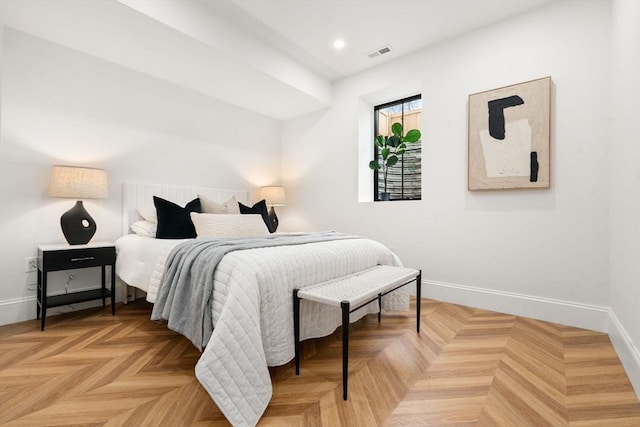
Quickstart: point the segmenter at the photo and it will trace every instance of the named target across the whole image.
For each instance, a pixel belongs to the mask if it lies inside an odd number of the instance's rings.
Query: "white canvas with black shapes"
[[[536,188],[550,188],[550,99],[551,77],[544,78],[470,95],[469,99],[468,170],[468,190],[484,190]]]

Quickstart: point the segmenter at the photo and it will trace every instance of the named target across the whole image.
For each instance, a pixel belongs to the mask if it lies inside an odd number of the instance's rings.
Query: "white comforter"
[[[382,244],[366,239],[352,239],[293,246],[284,246],[237,251],[227,254],[219,264],[214,276],[213,309],[214,332],[196,367],[196,376],[228,419],[234,425],[255,425],[268,405],[272,392],[268,366],[277,366],[289,362],[294,356],[292,305],[292,290],[359,271],[375,265],[400,265],[398,258]],[[341,324],[340,309],[303,300],[301,306],[301,339],[324,336],[333,332]],[[408,290],[402,287],[384,300],[385,309],[408,310]],[[377,304],[373,304],[350,315],[354,322],[368,312],[377,312]],[[163,242],[155,260],[163,263],[170,250]],[[127,242],[119,241],[118,265],[126,262],[121,255]],[[155,295],[159,281],[150,280],[147,291]],[[145,239],[125,236],[128,240]]]

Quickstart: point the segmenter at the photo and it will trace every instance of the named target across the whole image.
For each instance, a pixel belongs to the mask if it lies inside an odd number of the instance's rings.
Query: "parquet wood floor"
[[[341,374],[341,347],[339,331],[329,337],[305,342],[300,376],[295,376],[292,364],[272,369],[274,391],[272,400],[259,425],[269,426],[640,426],[640,404],[606,334],[424,299],[420,335],[415,334],[414,311],[406,313],[386,313],[380,325],[373,314],[351,326],[349,400],[342,401]],[[0,425],[21,426],[224,426],[228,423],[195,378],[193,369],[200,354],[186,339],[149,319],[151,306],[142,300],[126,306],[120,304],[113,318],[109,310],[93,309],[48,318],[46,331],[40,332],[36,320],[0,327]]]

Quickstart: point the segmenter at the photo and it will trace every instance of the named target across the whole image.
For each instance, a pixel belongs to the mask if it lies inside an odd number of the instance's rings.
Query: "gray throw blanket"
[[[201,351],[208,342],[213,331],[212,309],[210,298],[213,293],[214,274],[220,260],[230,251],[288,245],[296,245],[357,237],[334,232],[321,232],[275,235],[255,238],[223,239],[198,239],[182,243],[173,248],[167,259],[163,276],[151,317],[152,320],[168,320],[168,327],[188,338]]]

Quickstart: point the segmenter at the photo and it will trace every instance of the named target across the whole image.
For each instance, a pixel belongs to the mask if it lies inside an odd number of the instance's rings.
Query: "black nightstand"
[[[102,242],[96,242],[83,245],[71,245],[63,244],[39,246],[37,263],[38,267],[37,279],[38,283],[37,298],[37,320],[42,313],[41,330],[44,330],[47,308],[66,305],[98,299],[102,299],[104,308],[106,304],[106,298],[111,297],[111,315],[115,315],[115,272],[116,252],[114,243]],[[101,288],[59,295],[47,296],[47,276],[48,272],[73,269],[93,267],[102,266],[101,283]],[[106,265],[111,265],[111,289],[106,288]]]

